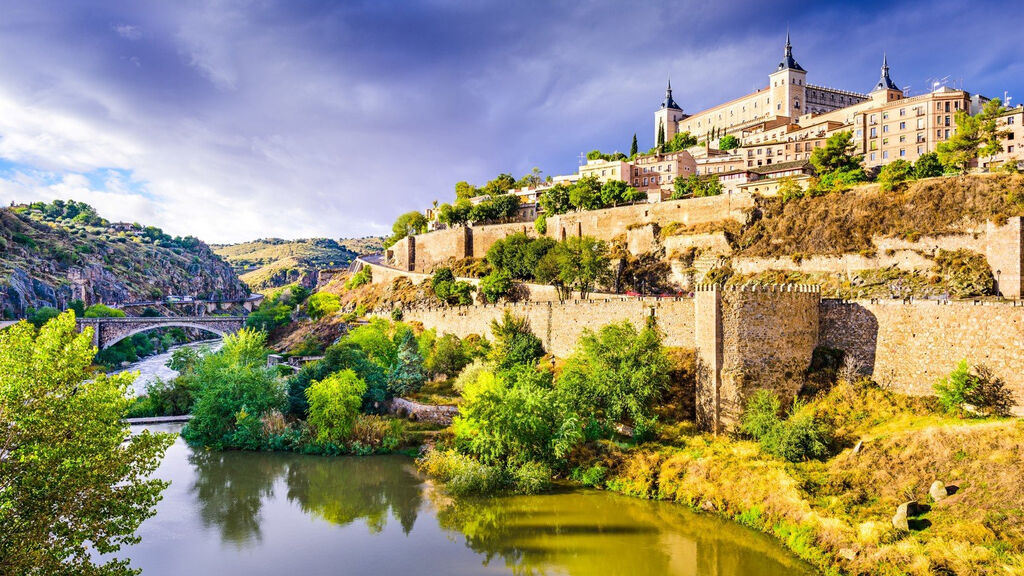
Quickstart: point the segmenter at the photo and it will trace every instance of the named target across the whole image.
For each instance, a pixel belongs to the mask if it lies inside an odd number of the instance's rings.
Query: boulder
[[[907,532],[910,530],[908,517],[912,514],[916,508],[916,502],[905,502],[898,507],[895,515],[893,516],[892,521],[893,527],[901,531]]]
[[[929,490],[929,494],[936,503],[945,498],[949,495],[944,483],[936,479],[931,485]]]

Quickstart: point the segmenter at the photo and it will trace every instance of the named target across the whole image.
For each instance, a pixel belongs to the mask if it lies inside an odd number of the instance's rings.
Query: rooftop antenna
[[[1012,101],[1012,96],[1008,95],[1008,91],[1004,91],[1003,106],[1007,107],[1007,108],[1011,107],[1010,104],[1011,99]]]
[[[582,152],[579,155],[579,165],[582,166],[586,164],[586,153]]]

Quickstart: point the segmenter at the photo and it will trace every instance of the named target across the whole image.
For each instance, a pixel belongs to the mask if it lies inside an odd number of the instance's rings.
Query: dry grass
[[[976,574],[1019,573],[1024,567],[1024,484],[1021,479],[1024,456],[1024,422],[1017,420],[962,421],[934,413],[931,400],[894,395],[869,383],[840,384],[807,407],[836,428],[841,451],[828,461],[790,464],[762,453],[757,444],[739,439],[701,435],[679,425],[662,431],[672,445],[647,445],[634,449],[609,448],[613,470],[607,488],[636,496],[669,500],[725,515],[758,530],[772,534],[800,556],[828,573],[887,575]],[[932,506],[910,533],[898,533],[889,522],[897,506],[909,498]],[[931,503],[926,490],[936,478],[959,490],[939,503]],[[852,447],[856,440],[864,440],[862,449],[855,454]]]
[[[845,193],[783,201],[779,198],[759,199],[755,221],[744,228],[735,245],[743,255],[768,257],[801,254],[818,254],[833,255],[875,250],[871,238],[875,236],[906,238],[912,240],[922,236],[960,233],[987,221],[1002,223],[1009,217],[1024,216],[1024,204],[1012,200],[1024,194],[1024,175],[993,174],[962,177],[929,179],[913,183],[904,191],[884,192],[874,185],[859,188]]]

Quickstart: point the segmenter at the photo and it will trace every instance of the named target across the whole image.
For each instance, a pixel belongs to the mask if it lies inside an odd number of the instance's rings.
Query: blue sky
[[[675,100],[692,112],[762,87],[781,55],[787,25],[792,33],[794,53],[813,84],[867,92],[877,80],[883,51],[888,53],[893,80],[917,94],[935,77],[988,96],[1009,95],[1024,104],[1024,66],[1020,41],[1024,12],[1018,3],[939,1],[924,3],[829,2],[807,7],[801,2],[458,2],[439,0],[419,2],[211,1],[0,1],[0,202],[69,198],[93,203],[106,217],[155,224],[174,234],[193,234],[215,243],[264,237],[357,236],[387,232],[396,214],[450,199],[456,180],[481,184],[501,171],[520,176],[536,166],[551,175],[575,172],[580,152],[626,150],[635,131],[644,149],[653,143],[652,114],[662,98],[666,76],[672,75]]]

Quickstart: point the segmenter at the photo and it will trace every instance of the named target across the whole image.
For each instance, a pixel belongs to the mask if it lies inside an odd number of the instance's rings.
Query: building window
[[[882,158],[884,159],[888,159],[888,151],[883,151],[882,154]]]
[[[925,122],[924,118],[919,118],[917,121],[917,130],[921,130],[925,128]]]
[[[922,146],[918,146],[917,149],[917,153],[918,155],[922,155],[924,153],[924,149]]]
[[[906,129],[906,123],[904,122],[900,122],[899,125],[899,129],[902,130]]]
[[[947,115],[944,120],[945,121],[944,124],[946,126],[950,126],[951,124],[951,117]]]
[[[883,125],[882,129],[883,133],[885,133],[889,132],[889,125]]]
[[[945,112],[950,112],[950,103],[951,102],[947,101],[945,103]]]
[[[874,138],[877,137],[877,129],[874,127],[873,126],[870,130],[870,138]]]
[[[944,134],[944,138],[947,139],[950,137],[950,130],[946,129]]]
[[[643,181],[643,183],[645,186],[648,185],[648,178],[644,178]]]
[[[941,139],[942,135],[942,131],[941,129],[936,131],[936,137],[940,139]]]
[[[901,148],[899,152],[899,154],[901,157],[905,157],[906,155],[906,150]]]
[[[906,110],[905,108],[901,108],[899,111],[899,114],[901,117],[906,115]]]
[[[1011,125],[1014,124],[1015,124],[1015,118],[1011,116],[1007,120],[1007,124]]]
[[[873,161],[876,159],[876,155],[873,151],[870,155],[870,160]]]
[[[1015,146],[1011,145],[1007,147],[1007,152],[1009,153],[1013,153],[1014,151],[1014,147]]]
[[[861,137],[863,132],[862,129],[857,129],[856,131],[856,135],[858,138]]]

